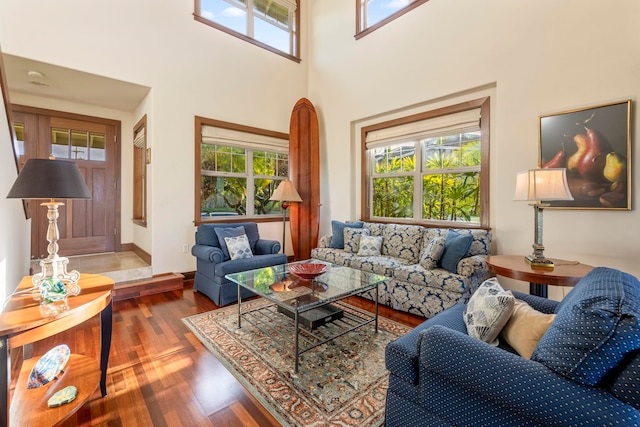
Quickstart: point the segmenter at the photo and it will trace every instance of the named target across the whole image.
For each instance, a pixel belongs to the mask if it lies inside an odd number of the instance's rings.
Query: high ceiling
[[[10,99],[12,93],[20,93],[93,105],[117,110],[132,111],[138,106],[150,90],[148,87],[75,70],[8,54],[3,54],[3,59]]]

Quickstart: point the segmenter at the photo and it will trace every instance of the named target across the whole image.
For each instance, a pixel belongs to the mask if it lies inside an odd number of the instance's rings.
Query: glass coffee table
[[[374,323],[378,333],[378,284],[384,281],[387,277],[317,260],[309,260],[225,275],[225,277],[238,285],[238,327],[242,328],[242,320],[248,321],[262,332],[269,335],[285,349],[290,348],[292,339],[294,342],[294,372],[298,373],[299,357],[305,352],[370,323]],[[342,300],[348,297],[361,294],[371,290],[375,291],[375,307],[374,314],[347,304]],[[241,288],[246,288],[272,303],[243,311]],[[295,274],[290,271],[298,267],[318,267],[318,265],[309,266],[304,264],[317,264],[326,266],[326,271],[314,277],[301,273]],[[286,333],[287,324],[293,328],[291,335]],[[279,323],[273,322],[276,316],[280,317]],[[282,322],[287,316],[292,320]]]

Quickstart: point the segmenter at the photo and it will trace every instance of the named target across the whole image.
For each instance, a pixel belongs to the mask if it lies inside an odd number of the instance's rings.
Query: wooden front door
[[[65,205],[59,208],[58,226],[60,235],[58,253],[63,256],[119,251],[119,232],[117,217],[119,211],[119,150],[116,142],[119,126],[107,120],[55,112],[14,109],[14,120],[17,131],[22,125],[23,144],[22,153],[18,158],[21,167],[28,158],[47,158],[51,154],[57,159],[72,160],[76,162],[92,195],[91,200],[64,200]],[[28,201],[28,211],[32,220],[31,258],[42,258],[48,256],[46,235],[48,223],[46,216],[48,210],[40,205],[41,201]]]

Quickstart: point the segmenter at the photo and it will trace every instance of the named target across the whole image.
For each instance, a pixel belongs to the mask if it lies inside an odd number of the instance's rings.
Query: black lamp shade
[[[35,199],[91,199],[91,194],[85,182],[76,163],[72,161],[44,159],[28,159],[6,198]]]

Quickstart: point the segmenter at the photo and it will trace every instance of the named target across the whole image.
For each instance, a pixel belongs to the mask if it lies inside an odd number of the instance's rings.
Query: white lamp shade
[[[269,200],[275,201],[298,202],[302,202],[302,200],[295,188],[292,182],[288,180],[283,180],[279,185]]]
[[[566,174],[566,168],[545,168],[543,169],[533,169],[520,172],[517,175],[514,200],[537,201],[574,200],[569,189]]]

